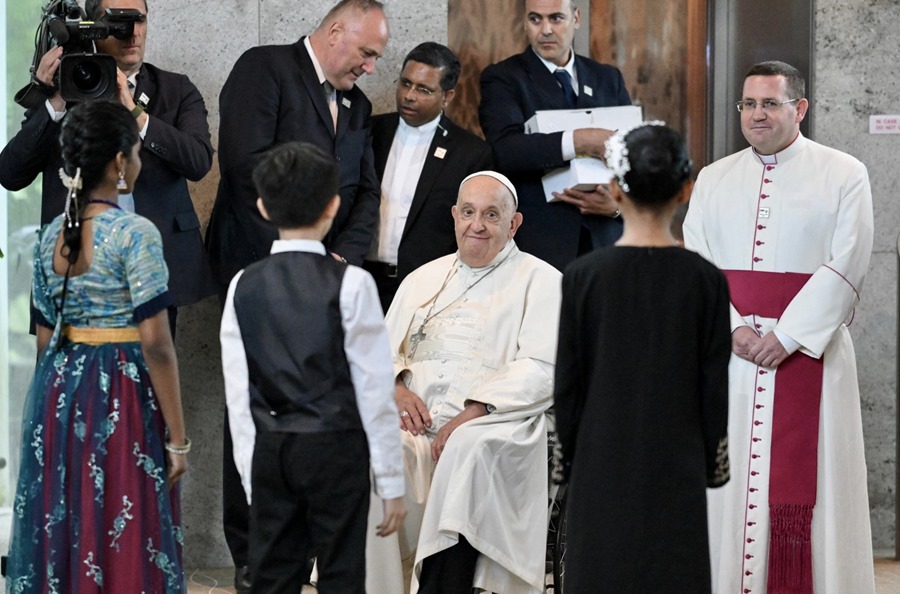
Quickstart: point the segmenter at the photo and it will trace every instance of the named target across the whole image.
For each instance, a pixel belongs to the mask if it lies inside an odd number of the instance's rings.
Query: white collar
[[[326,78],[319,62],[311,45],[310,39],[309,35],[304,38],[304,44],[307,50],[310,57],[319,81],[320,85],[326,81]]]
[[[404,134],[417,135],[415,134],[422,135],[432,134],[436,129],[443,114],[442,111],[436,118],[419,126],[415,127],[409,125],[401,117],[398,121],[398,131]]]
[[[545,59],[535,52],[535,54],[538,58],[545,66],[551,74],[561,68],[565,70],[574,78],[575,74],[574,70],[575,54],[574,49],[570,47],[570,58],[564,66],[560,66]]]
[[[287,252],[307,252],[325,255],[326,251],[324,246],[321,241],[305,239],[278,239],[273,242],[270,252],[272,254]]]

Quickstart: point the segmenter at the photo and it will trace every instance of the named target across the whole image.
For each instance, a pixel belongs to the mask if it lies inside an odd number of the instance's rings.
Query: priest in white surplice
[[[516,211],[515,188],[503,175],[483,171],[465,179],[452,212],[459,251],[420,267],[403,281],[387,315],[397,381],[396,400],[400,414],[408,487],[409,517],[397,540],[370,539],[367,583],[370,590],[392,594],[401,574],[400,557],[404,558],[407,588],[414,592],[428,592],[439,583],[442,592],[460,591],[470,594],[473,586],[490,592],[536,594],[543,591],[547,517],[547,421],[544,414],[551,404],[559,308],[561,275],[550,265],[518,250],[512,238],[523,219]],[[382,549],[393,544],[393,558]]]
[[[724,270],[731,286],[733,354],[729,371],[729,428],[732,481],[722,489],[708,492],[714,591],[720,593],[873,594],[873,562],[859,394],[854,351],[848,329],[867,270],[873,242],[873,206],[866,166],[851,156],[804,138],[798,128],[809,107],[803,78],[795,68],[780,62],[766,62],[753,66],[744,80],[742,99],[738,103],[743,134],[752,147],[715,162],[699,173],[684,226],[685,243]]]

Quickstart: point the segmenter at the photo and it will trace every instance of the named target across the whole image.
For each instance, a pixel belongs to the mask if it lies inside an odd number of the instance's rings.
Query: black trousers
[[[477,560],[479,553],[467,540],[464,536],[459,535],[459,543],[424,559],[419,582],[419,594],[471,594],[473,590],[473,584]]]
[[[368,445],[363,431],[303,434],[266,432],[257,433],[253,459],[249,559],[253,594],[296,594],[309,577],[308,560],[315,555],[318,565],[317,591],[321,594],[365,594],[365,545],[370,494]]]

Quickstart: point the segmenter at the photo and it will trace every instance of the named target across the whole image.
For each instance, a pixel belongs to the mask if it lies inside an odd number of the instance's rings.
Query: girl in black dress
[[[658,121],[615,134],[607,143],[607,162],[614,175],[609,187],[624,219],[624,234],[614,246],[592,252],[571,263],[564,275],[555,383],[555,406],[562,467],[569,478],[566,593],[702,593],[711,591],[705,488],[721,486],[729,479],[727,445],[727,368],[730,355],[729,297],[725,278],[711,263],[680,247],[670,228],[678,206],[688,201],[691,189],[691,163],[681,136]]]

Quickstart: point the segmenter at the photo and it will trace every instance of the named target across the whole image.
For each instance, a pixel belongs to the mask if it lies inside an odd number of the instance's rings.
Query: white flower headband
[[[625,139],[630,132],[638,128],[645,126],[666,126],[665,122],[657,120],[653,120],[640,123],[631,127],[618,130],[615,134],[606,141],[605,157],[607,166],[614,174],[620,186],[624,192],[629,193],[631,189],[625,180],[625,176],[631,169],[630,162],[628,156],[628,148],[626,144]]]
[[[59,170],[59,176],[64,186],[69,190],[66,197],[64,213],[68,228],[80,226],[80,222],[77,217],[77,215],[73,218],[70,208],[73,201],[75,202],[75,210],[77,213],[78,207],[77,197],[78,190],[82,189],[82,180],[80,167],[76,168],[76,172],[74,178],[65,173],[62,167]]]

